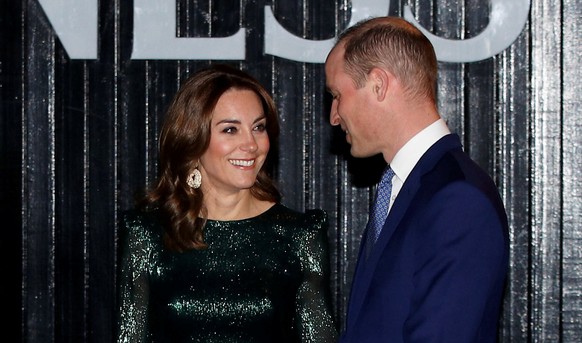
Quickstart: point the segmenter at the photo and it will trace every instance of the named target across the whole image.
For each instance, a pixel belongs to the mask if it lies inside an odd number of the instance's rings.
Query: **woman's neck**
[[[215,194],[205,194],[204,201],[204,205],[207,210],[207,219],[224,221],[245,219],[254,217],[264,212],[274,204],[272,202],[259,200],[252,196],[251,192],[247,190],[235,194],[218,196]]]

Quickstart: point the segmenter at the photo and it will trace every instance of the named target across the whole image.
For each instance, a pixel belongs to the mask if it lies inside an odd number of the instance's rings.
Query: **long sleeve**
[[[123,215],[120,225],[119,234],[119,257],[118,280],[118,342],[131,343],[146,342],[148,338],[148,316],[147,312],[149,295],[148,272],[148,261],[151,256],[152,250],[151,237],[147,234],[143,216],[128,212]]]
[[[329,262],[327,232],[327,218],[325,212],[318,210],[307,211],[306,218],[306,228],[300,231],[300,236],[295,238],[299,248],[299,254],[303,277],[298,290],[296,298],[297,309],[296,318],[301,342],[335,342],[337,338],[337,332],[331,312],[329,285]]]

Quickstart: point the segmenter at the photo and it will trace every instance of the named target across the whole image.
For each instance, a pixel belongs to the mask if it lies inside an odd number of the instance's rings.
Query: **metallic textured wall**
[[[149,185],[156,177],[156,145],[161,116],[182,80],[209,61],[165,60],[132,60],[133,1],[99,0],[98,59],[71,61],[37,0],[2,0],[0,10],[0,212],[4,222],[0,249],[7,266],[2,286],[9,296],[7,330],[26,342],[108,342],[113,340],[117,212],[131,206],[134,194]],[[438,89],[439,109],[453,130],[461,135],[467,151],[495,178],[505,202],[511,226],[511,266],[500,331],[501,342],[579,342],[582,335],[582,170],[581,69],[582,5],[576,0],[532,0],[529,20],[519,38],[501,54],[476,63],[441,63]],[[264,5],[271,5],[279,22],[295,35],[311,39],[330,39],[345,27],[350,18],[350,0],[279,0],[177,0],[177,34],[182,37],[229,36],[243,26],[247,28],[246,60],[231,62],[253,74],[272,91],[280,112],[282,131],[276,177],[284,194],[284,203],[296,209],[323,208],[329,212],[336,317],[342,323],[360,236],[366,222],[373,189],[382,167],[378,158],[359,160],[350,157],[342,135],[327,123],[329,105],[322,64],[292,61],[263,54]],[[487,26],[490,8],[486,0],[390,1],[390,14],[402,16],[403,5],[410,4],[421,24],[440,36],[456,39],[471,38]]]

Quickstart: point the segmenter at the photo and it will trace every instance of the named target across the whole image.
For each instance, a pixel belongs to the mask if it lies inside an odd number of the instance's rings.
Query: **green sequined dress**
[[[120,226],[118,342],[237,342],[269,343],[298,342],[336,342],[336,332],[331,313],[329,290],[329,267],[327,245],[327,217],[323,210],[310,210],[305,213],[297,212],[277,203],[264,213],[254,218],[234,221],[208,221],[204,229],[205,239],[209,249],[175,253],[162,248],[162,229],[153,212],[148,213],[133,211],[124,213]]]

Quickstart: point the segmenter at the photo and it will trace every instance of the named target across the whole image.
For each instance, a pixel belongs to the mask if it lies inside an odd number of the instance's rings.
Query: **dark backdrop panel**
[[[282,131],[275,174],[284,196],[283,202],[294,209],[323,208],[328,212],[335,316],[342,325],[360,236],[366,222],[374,186],[384,165],[380,158],[352,159],[342,132],[328,124],[329,99],[322,64],[298,62],[264,54],[264,6],[271,5],[278,22],[295,35],[310,39],[329,39],[344,29],[351,17],[351,2],[301,0],[177,1],[177,35],[181,37],[215,37],[232,35],[242,26],[246,28],[246,58],[240,61],[132,60],[133,1],[107,0],[98,1],[98,57],[94,60],[71,60],[37,0],[3,1],[0,12],[0,208],[6,223],[0,249],[8,267],[2,286],[13,301],[4,309],[14,323],[6,322],[8,332],[27,342],[112,342],[114,330],[117,213],[132,206],[134,197],[156,179],[158,134],[164,111],[184,78],[212,62],[228,62],[252,73],[273,93],[280,114]],[[511,228],[511,265],[500,331],[501,342],[577,342],[582,334],[582,172],[582,126],[579,119],[582,70],[579,54],[582,8],[578,1],[533,0],[527,26],[512,45],[497,56],[474,63],[439,63],[438,107],[452,129],[460,135],[469,154],[493,176],[506,203]],[[470,0],[390,1],[390,14],[402,16],[404,5],[410,5],[420,23],[439,36],[463,40],[477,35],[489,24],[489,1]]]
[[[21,101],[22,69],[23,58],[21,50],[22,34],[19,20],[9,20],[9,18],[16,18],[22,13],[22,5],[18,2],[4,2],[2,6],[0,18],[0,153],[0,218],[2,218],[2,238],[0,238],[0,257],[5,263],[5,275],[0,285],[1,293],[7,295],[5,305],[6,320],[0,326],[5,331],[9,331],[18,342],[21,338],[21,312],[22,304],[20,294],[21,290],[22,250],[21,230],[22,226],[21,213],[21,162],[22,146],[21,115],[22,107]]]

